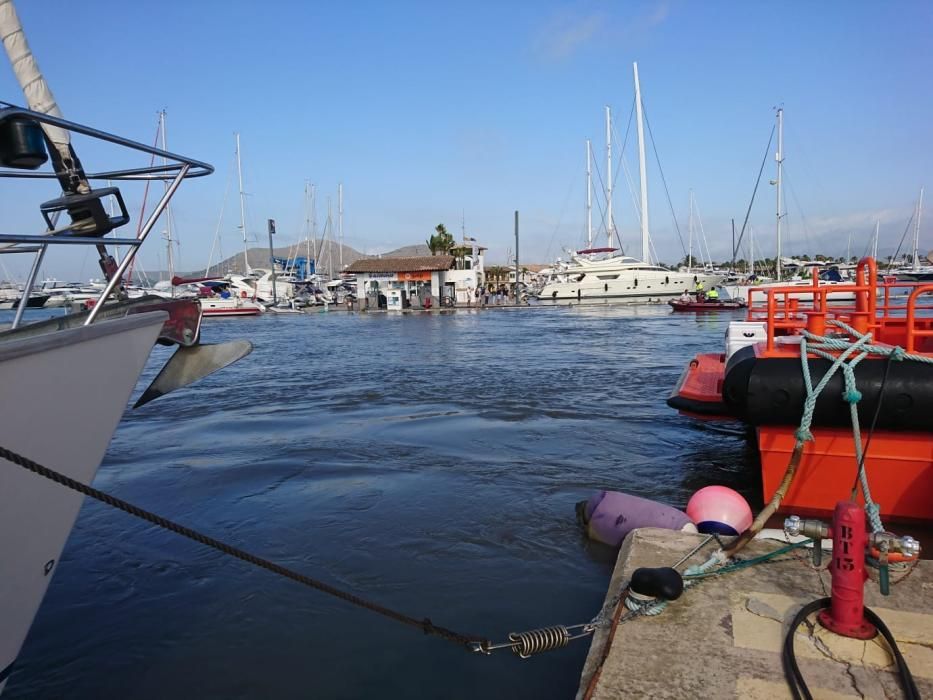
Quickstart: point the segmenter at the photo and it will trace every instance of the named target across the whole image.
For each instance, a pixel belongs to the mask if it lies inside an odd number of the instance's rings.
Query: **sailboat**
[[[627,255],[615,245],[617,239],[612,211],[612,171],[611,112],[606,108],[607,166],[607,247],[593,247],[591,218],[590,173],[591,148],[587,148],[588,195],[587,229],[588,233],[587,248],[572,252],[569,261],[559,262],[552,267],[537,297],[543,301],[573,300],[582,301],[604,300],[637,302],[656,301],[680,296],[685,291],[692,291],[699,282],[708,287],[722,283],[723,275],[707,272],[688,273],[675,271],[651,263],[643,112],[637,63],[633,64],[639,159],[640,187],[640,210],[642,242],[641,259]]]
[[[0,253],[33,255],[33,263],[23,286],[26,299],[36,283],[45,255],[63,244],[92,246],[98,251],[107,282],[92,309],[23,325],[24,302],[18,306],[11,329],[0,332],[0,381],[5,397],[0,408],[0,523],[0,693],[15,667],[17,656],[60,560],[61,553],[82,505],[83,495],[22,468],[27,459],[83,484],[92,482],[129,398],[147,362],[154,343],[179,347],[135,405],[140,405],[186,385],[247,355],[253,347],[245,340],[209,346],[200,343],[201,314],[197,301],[151,297],[127,300],[122,278],[183,180],[213,173],[211,165],[64,119],[31,51],[11,0],[0,0],[0,37],[28,103],[28,109],[0,102],[0,174],[22,179],[16,197],[35,196],[48,229],[42,233],[0,234]],[[103,144],[168,160],[166,165],[93,172],[85,170],[71,141],[75,133],[96,141],[99,153]],[[119,186],[94,187],[93,182],[110,179],[119,184],[161,179],[170,183],[135,237],[110,236],[131,221]],[[118,264],[110,251],[119,245],[128,251]],[[109,199],[116,201],[113,215],[106,210]],[[104,304],[113,294],[119,301]],[[51,171],[42,167],[51,160]]]
[[[777,203],[776,216],[776,281],[762,283],[755,281],[725,286],[729,298],[745,300],[750,304],[764,299],[768,288],[784,288],[799,287],[800,291],[789,292],[788,298],[811,301],[813,297],[812,288],[812,276],[819,276],[819,286],[833,288],[824,297],[829,301],[851,301],[855,300],[854,281],[842,279],[838,271],[831,268],[823,271],[820,263],[802,267],[808,273],[784,280],[783,269],[786,261],[782,256],[782,221],[786,214],[783,210],[783,164],[784,160],[783,137],[783,107],[778,107],[776,113],[776,128],[778,137],[777,150],[775,156],[777,171],[775,182]]]
[[[898,280],[912,282],[933,282],[933,251],[927,254],[926,261],[921,261],[919,250],[920,234],[924,188],[921,187],[919,198],[915,214],[914,231],[912,250],[912,261],[909,267],[894,270]]]

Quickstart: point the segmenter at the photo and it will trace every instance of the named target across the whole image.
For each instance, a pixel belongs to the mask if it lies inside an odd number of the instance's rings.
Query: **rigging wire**
[[[907,224],[893,256],[889,259],[888,269],[890,270],[896,262],[902,246],[907,236],[917,210],[915,209],[908,220]]]
[[[210,275],[210,270],[215,248],[219,242],[221,228],[230,187],[232,181],[233,167],[228,168],[228,176],[225,188],[220,212],[212,243],[212,245],[204,275],[206,277]]]
[[[761,177],[768,157],[776,128],[776,126],[772,126],[771,132],[769,138],[761,164],[755,186],[753,190],[752,196],[748,206],[743,224],[738,239],[735,243],[733,248],[732,255],[733,269],[736,254],[741,244],[748,222],[751,210],[754,203],[758,188],[760,184]]]
[[[557,222],[553,230],[546,249],[545,256],[545,260],[551,260],[551,250],[557,233],[561,226],[563,217],[566,211],[567,206],[574,187],[574,180],[577,178],[572,178],[566,192]]]
[[[791,192],[793,200],[800,215],[804,234],[806,249],[811,251],[812,247],[812,243],[809,228],[806,217],[801,207],[794,188],[788,175],[786,165],[783,168],[783,176]]]
[[[658,153],[655,141],[646,109],[643,103],[642,107],[652,146],[653,151],[656,159],[672,217],[677,235],[681,245],[682,251],[686,257],[687,251],[679,225],[674,208]]]

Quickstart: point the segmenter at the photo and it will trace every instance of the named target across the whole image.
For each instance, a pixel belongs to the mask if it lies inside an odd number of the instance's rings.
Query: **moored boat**
[[[745,308],[747,305],[745,301],[741,299],[715,300],[706,300],[700,301],[694,298],[688,300],[678,299],[669,300],[668,304],[676,311],[708,311],[731,310]]]
[[[46,186],[42,194],[57,197],[38,206],[48,229],[41,234],[0,234],[0,253],[35,255],[22,292],[29,299],[47,252],[62,244],[94,246],[107,280],[92,309],[23,325],[24,304],[18,308],[10,329],[0,332],[0,379],[7,399],[0,404],[0,525],[0,693],[14,669],[17,656],[56,569],[83,500],[80,492],[62,487],[68,478],[86,485],[92,482],[116,427],[155,343],[179,346],[138,402],[137,406],[186,385],[246,355],[252,347],[246,342],[209,346],[199,344],[201,313],[195,300],[168,300],[153,296],[131,299],[123,282],[124,273],[183,180],[212,173],[212,166],[63,119],[30,51],[11,1],[0,0],[0,36],[31,109],[0,103],[0,175]],[[86,172],[72,145],[72,133],[164,161],[161,165],[97,172]],[[119,186],[93,187],[100,180],[120,182],[164,179],[170,184],[134,237],[109,236],[130,221]],[[119,245],[128,250],[118,264],[110,251]],[[55,471],[59,484],[40,476],[42,467]],[[111,214],[104,205],[109,199],[117,205]],[[51,171],[41,169],[50,160]]]
[[[906,302],[894,298],[893,288],[903,289],[904,283],[878,283],[875,261],[869,257],[859,262],[854,287],[855,303],[846,305],[829,305],[827,297],[831,292],[814,280],[808,301],[792,297],[798,287],[769,287],[762,303],[751,302],[746,321],[730,323],[725,353],[702,353],[690,361],[668,401],[669,406],[694,417],[740,419],[755,428],[761,459],[764,497],[769,500],[783,480],[791,458],[799,459],[797,474],[783,499],[783,506],[805,513],[830,511],[838,499],[848,497],[862,458],[872,495],[884,514],[898,518],[931,520],[933,496],[933,305],[927,296],[933,293],[933,284],[913,284]],[[862,437],[858,444],[852,437],[856,428]]]

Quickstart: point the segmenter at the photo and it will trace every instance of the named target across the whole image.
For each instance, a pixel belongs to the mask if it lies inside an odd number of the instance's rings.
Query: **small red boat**
[[[874,501],[880,505],[882,516],[905,520],[933,521],[933,298],[933,283],[878,282],[875,260],[866,257],[857,265],[854,303],[829,305],[828,292],[814,277],[812,299],[793,298],[800,287],[772,287],[758,291],[744,321],[730,323],[725,353],[702,353],[691,360],[666,403],[681,412],[699,418],[741,420],[754,427],[760,452],[764,500],[770,500],[784,477],[795,450],[809,391],[801,357],[801,337],[808,332],[806,364],[811,386],[817,386],[844,352],[850,360],[861,355],[850,348],[867,332],[877,350],[849,364],[855,380],[855,390],[846,384],[842,371],[835,371],[812,405],[811,440],[803,441],[799,464],[781,508],[803,514],[824,514],[850,495],[858,469],[850,406],[856,405],[866,469]],[[910,290],[906,301],[891,294],[894,288]],[[811,352],[815,342],[823,345],[821,354]]]
[[[707,311],[730,310],[744,308],[748,305],[743,299],[717,300],[709,300],[699,301],[693,298],[687,301],[679,298],[668,301],[669,305],[676,311]]]

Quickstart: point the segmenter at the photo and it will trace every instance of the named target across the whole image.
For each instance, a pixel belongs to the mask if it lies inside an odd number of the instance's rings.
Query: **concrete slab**
[[[829,595],[830,573],[812,569],[807,553],[794,551],[769,563],[707,580],[689,589],[658,616],[640,616],[619,625],[610,639],[610,630],[599,630],[594,637],[581,679],[577,699],[640,698],[792,698],[781,667],[780,650],[788,624],[802,605]],[[815,615],[798,628],[795,645],[798,663],[815,699],[902,697],[891,655],[881,638],[865,642],[832,635],[815,622]],[[922,696],[933,695],[933,561],[921,561],[911,573],[892,587],[891,595],[885,598],[871,580],[866,586],[866,602],[888,625],[911,669]],[[705,538],[701,535],[643,528],[632,533],[621,548],[607,597],[610,601],[635,569],[644,566],[671,566]],[[755,541],[741,553],[745,559],[780,548],[779,541]],[[688,562],[701,563],[715,547],[714,542]]]

